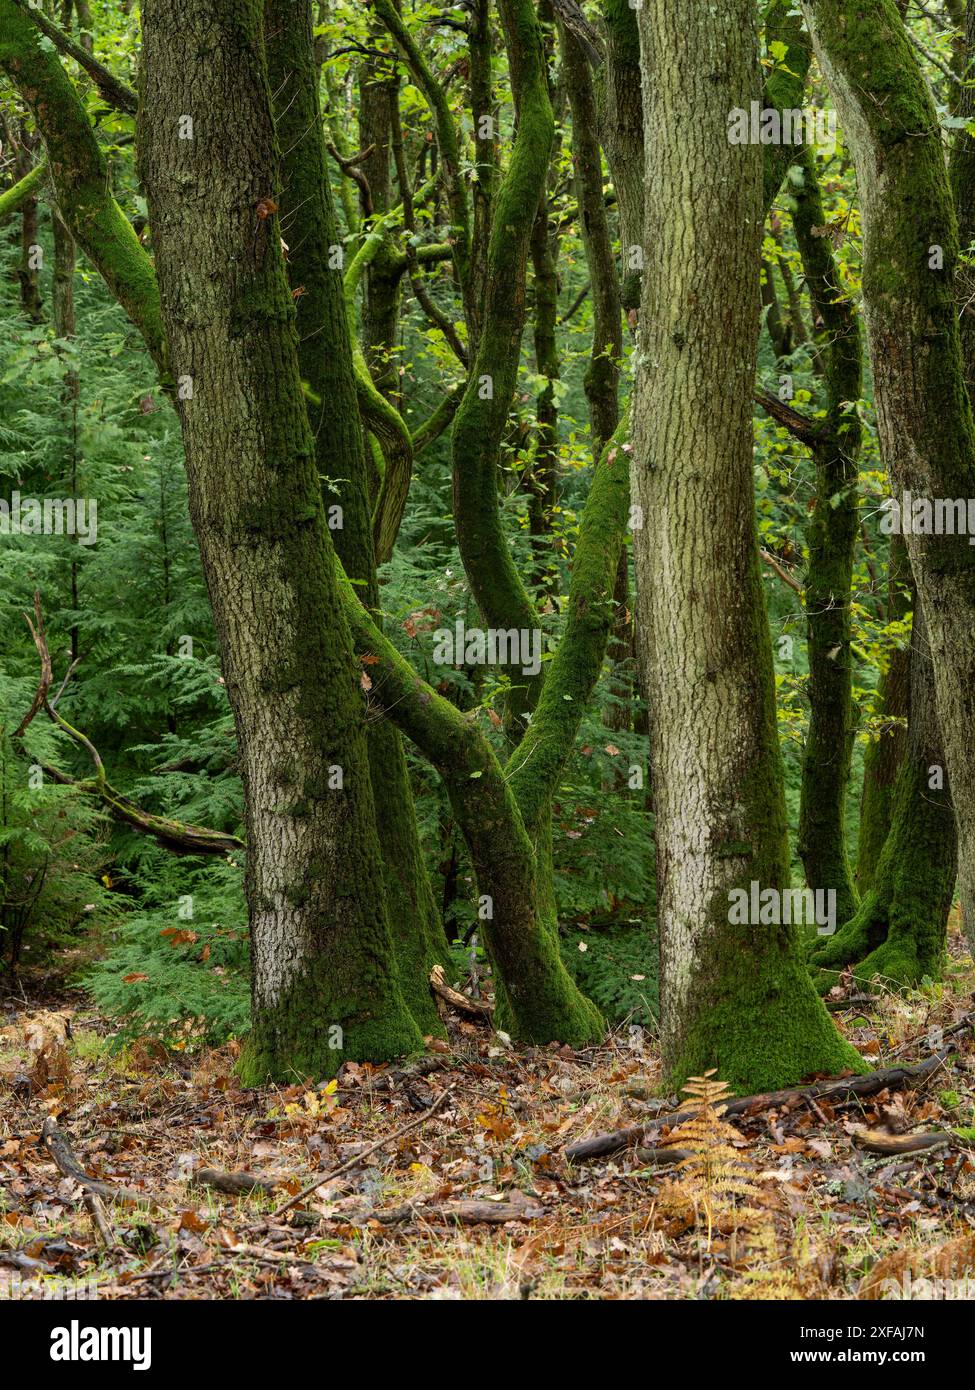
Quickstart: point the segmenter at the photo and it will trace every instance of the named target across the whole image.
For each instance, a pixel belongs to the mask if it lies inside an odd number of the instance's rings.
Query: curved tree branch
[[[79,64],[93,80],[99,92],[108,104],[117,110],[130,115],[135,115],[138,107],[138,95],[133,89],[119,79],[87,50],[62,32],[39,8],[26,5],[23,0],[14,0],[36,27],[51,40],[59,51]]]
[[[111,192],[106,162],[77,92],[55,54],[41,47],[41,34],[15,0],[0,0],[0,65],[31,110],[46,148],[52,181],[61,217],[142,335],[165,382],[167,373],[159,293],[152,262]]]
[[[30,709],[14,734],[14,738],[22,738],[36,714],[43,710],[53,724],[87,752],[95,767],[95,777],[90,780],[77,779],[51,765],[41,764],[43,771],[57,783],[70,786],[101,801],[113,818],[155,838],[166,847],[180,853],[225,855],[234,850],[244,850],[243,840],[227,833],[177,821],[148,812],[114,788],[108,780],[102,759],[92,742],[58,713],[49,697],[53,676],[51,659],[45,633],[39,591],[34,594],[35,621],[24,615],[38,652],[41,668],[39,683]]]

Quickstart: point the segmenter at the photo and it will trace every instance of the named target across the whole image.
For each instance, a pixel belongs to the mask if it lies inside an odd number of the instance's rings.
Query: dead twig
[[[425,1112],[390,1134],[376,1141],[329,1172],[321,1175],[313,1182],[292,1197],[273,1212],[270,1219],[274,1220],[278,1219],[304,1199],[311,1195],[321,1187],[352,1167],[359,1164],[372,1153],[391,1143],[430,1119],[452,1093],[452,1088],[448,1086]]]
[[[172,1216],[177,1215],[148,1193],[107,1183],[93,1177],[78,1162],[65,1136],[51,1116],[44,1121],[40,1142],[50,1155],[59,1171],[82,1187],[86,1193],[91,1193],[107,1201],[125,1201],[140,1205],[146,1205]]]
[[[85,1190],[83,1198],[84,1204],[92,1220],[93,1226],[107,1252],[117,1248],[117,1243],[103,1202],[100,1196],[93,1191]]]

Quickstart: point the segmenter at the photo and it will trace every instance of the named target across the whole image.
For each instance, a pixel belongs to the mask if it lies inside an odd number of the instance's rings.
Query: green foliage
[[[231,863],[161,858],[132,881],[142,905],[111,932],[105,954],[87,978],[98,1006],[119,1025],[119,1041],[151,1036],[171,1046],[221,1042],[246,1031],[249,1017],[248,948],[241,869]]]
[[[13,972],[29,953],[32,966],[53,949],[77,944],[83,932],[95,937],[118,910],[101,874],[107,859],[105,819],[87,798],[45,776],[43,766],[58,756],[66,739],[41,716],[31,726],[22,740],[11,736],[29,707],[33,691],[25,680],[11,680],[0,673],[0,960]]]
[[[652,1028],[659,1012],[658,971],[658,948],[655,932],[648,930],[641,920],[622,922],[600,930],[569,930],[561,942],[563,959],[580,989],[595,1002],[608,1021],[614,1024],[633,1023]]]

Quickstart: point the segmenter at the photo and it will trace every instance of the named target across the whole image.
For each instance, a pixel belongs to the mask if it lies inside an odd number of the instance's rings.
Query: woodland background
[[[323,499],[348,503],[347,478],[328,473],[343,405],[331,356],[354,366],[373,523],[362,573],[340,530],[330,538],[391,649],[354,634],[356,716],[378,741],[414,672],[478,733],[475,752],[443,713],[439,762],[411,736],[373,763],[375,804],[413,801],[419,857],[406,890],[382,878],[393,943],[374,947],[401,970],[408,1027],[334,1060],[290,1023],[248,1054],[252,995],[241,758],[200,550],[187,477],[172,371],[136,281],[105,274],[111,251],[92,247],[105,188],[163,283],[165,317],[178,297],[178,237],[165,250],[146,193],[177,206],[178,167],[136,113],[137,96],[177,114],[191,91],[163,61],[164,20],[147,64],[138,7],[118,0],[40,7],[1,0],[0,493],[98,499],[98,541],[4,535],[0,541],[0,954],[5,1001],[3,1169],[9,1263],[27,1277],[98,1276],[112,1298],[147,1293],[479,1297],[843,1297],[904,1274],[963,1277],[971,1264],[971,934],[956,902],[956,835],[948,786],[926,778],[944,760],[926,644],[905,548],[883,532],[881,502],[894,491],[877,417],[876,375],[864,330],[864,195],[841,119],[834,138],[801,151],[764,150],[764,227],[754,268],[762,302],[749,464],[764,599],[748,600],[771,663],[793,883],[835,888],[846,934],[787,946],[837,1024],[811,1066],[763,1054],[758,1014],[714,1061],[716,1079],[691,1081],[690,1128],[662,1122],[707,1046],[682,1067],[671,1023],[661,1068],[655,789],[638,628],[639,559],[618,482],[640,434],[630,414],[647,282],[674,252],[644,236],[640,26],[655,25],[662,72],[669,25],[624,3],[352,2],[267,6],[271,73],[248,72],[274,116],[284,180],[251,203],[254,249],[280,236]],[[883,92],[922,114],[955,198],[949,300],[968,346],[973,17],[964,4],[871,3],[864,46]],[[512,994],[489,1027],[499,959],[480,914],[488,865],[475,821],[524,736],[542,766],[513,774],[537,873],[538,958],[504,957],[503,981],[557,981],[529,1020]],[[798,8],[725,5],[727,22],[760,26],[760,82],[767,104],[833,110],[833,96]],[[498,592],[543,628],[549,705],[503,668],[436,664],[436,630],[478,626]],[[722,1115],[730,1097],[878,1066],[881,1084],[811,1099],[757,1097],[735,1129]],[[335,237],[308,226],[302,162],[314,128]],[[320,347],[302,315],[319,312],[321,268],[344,280]],[[73,89],[69,120],[23,58],[36,42],[40,74],[58,64]],[[611,1160],[596,1171],[575,1167],[566,1145],[623,1128],[625,1141],[574,1158]],[[470,383],[488,352],[501,406],[478,417]],[[497,444],[464,501],[463,439]],[[533,170],[526,150],[543,88],[555,120]],[[313,82],[317,116],[285,97],[290,64]],[[46,643],[57,719],[32,711]],[[693,402],[697,419],[726,411],[720,372]],[[700,214],[722,253],[713,189]],[[78,1206],[83,1194],[113,1205],[104,1223]],[[254,26],[215,5],[225,36]],[[674,48],[674,85],[701,78]],[[881,64],[877,34],[893,36],[893,72]],[[498,531],[483,538],[476,519],[496,504]],[[549,940],[590,1010],[545,954]],[[81,112],[97,156],[68,128]],[[383,1065],[427,1043],[421,1063]],[[171,24],[207,19],[195,0]],[[822,4],[824,33],[847,7]],[[60,1127],[86,1148],[81,1170]],[[963,415],[946,386],[943,419]],[[684,129],[671,156],[695,155]],[[560,745],[550,767],[541,728]],[[432,965],[454,994],[427,985]]]

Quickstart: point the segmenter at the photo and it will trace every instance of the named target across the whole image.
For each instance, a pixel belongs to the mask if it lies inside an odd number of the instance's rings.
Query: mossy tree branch
[[[413,78],[426,100],[434,120],[443,174],[453,226],[452,232],[455,239],[454,256],[459,282],[465,296],[470,283],[472,232],[470,203],[462,177],[460,139],[444,86],[430,67],[404,21],[391,0],[370,0],[373,9],[386,27],[403,56]]]
[[[80,99],[57,56],[42,47],[42,35],[15,0],[0,0],[0,66],[31,110],[45,145],[52,182],[62,219],[142,335],[164,381],[167,377],[160,299],[152,263],[111,192],[106,162]]]
[[[100,94],[112,108],[129,115],[135,115],[138,108],[138,95],[132,88],[119,79],[87,49],[65,34],[38,8],[25,4],[23,0],[14,0],[34,25],[50,40],[61,53],[75,61],[93,80]]]
[[[25,202],[36,195],[42,186],[48,171],[46,158],[38,162],[30,171],[0,195],[0,224],[19,211]]]
[[[525,277],[532,230],[545,183],[554,135],[554,120],[548,91],[545,59],[536,15],[531,0],[498,0],[506,37],[518,128],[507,173],[498,192],[488,252],[488,275],[482,329],[469,381],[455,419],[453,434],[454,513],[458,544],[474,597],[489,626],[530,630],[538,623],[535,609],[515,565],[502,526],[498,503],[499,452],[515,388],[525,313]],[[541,677],[515,690],[515,718],[519,720],[533,707]]]

